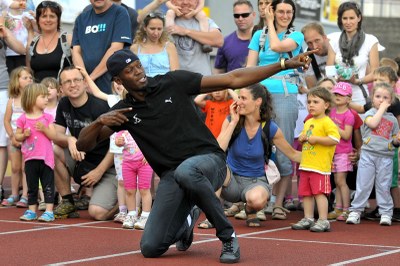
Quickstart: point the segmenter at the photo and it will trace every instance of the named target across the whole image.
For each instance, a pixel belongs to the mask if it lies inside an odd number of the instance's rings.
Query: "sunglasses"
[[[51,7],[60,9],[60,5],[56,2],[52,1],[43,1],[36,7],[38,8],[42,8]]]
[[[145,17],[152,18],[157,18],[164,19],[165,17],[162,13],[156,12],[152,12],[150,13]]]
[[[239,13],[237,14],[233,14],[233,15],[235,19],[239,19],[240,17],[245,18],[249,17],[251,13]]]

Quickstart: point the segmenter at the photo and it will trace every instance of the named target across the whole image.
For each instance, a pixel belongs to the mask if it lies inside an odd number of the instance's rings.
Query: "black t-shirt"
[[[134,109],[130,112],[125,113],[129,120],[124,125],[112,127],[112,130],[119,131],[124,129],[128,130],[140,148],[145,157],[155,172],[160,176],[166,171],[175,169],[178,166],[185,160],[193,156],[210,153],[219,153],[225,159],[225,155],[210,131],[200,119],[192,105],[190,96],[199,94],[202,75],[197,73],[180,70],[167,73],[166,75],[160,75],[153,78],[148,77],[147,94],[144,102],[136,101],[129,94],[126,99],[116,104],[112,109],[117,109],[129,107]]]
[[[58,78],[58,74],[60,70],[61,59],[63,55],[63,51],[61,45],[61,40],[59,37],[58,43],[54,51],[50,53],[46,54],[38,54],[36,50],[37,42],[33,50],[33,55],[30,63],[31,67],[34,72],[35,82],[41,82],[44,78],[49,77],[53,77],[57,79]],[[63,68],[70,65],[66,58],[63,63]]]
[[[88,125],[93,121],[97,119],[100,115],[108,111],[109,109],[107,102],[99,99],[88,93],[88,99],[86,103],[82,106],[78,108],[74,108],[67,97],[61,98],[57,107],[55,122],[58,125],[68,128],[72,136],[78,138],[80,132],[84,127]],[[96,165],[100,163],[103,159],[107,152],[109,148],[109,139],[106,139],[98,144],[94,149],[86,153],[85,160]]]

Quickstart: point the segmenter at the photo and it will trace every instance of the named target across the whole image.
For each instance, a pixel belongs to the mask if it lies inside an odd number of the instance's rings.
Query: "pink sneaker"
[[[16,203],[16,207],[21,208],[28,208],[28,201],[25,197],[21,197],[19,201]]]

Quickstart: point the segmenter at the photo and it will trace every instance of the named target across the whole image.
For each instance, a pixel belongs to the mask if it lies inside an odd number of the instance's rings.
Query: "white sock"
[[[129,211],[128,214],[130,216],[136,217],[137,216],[137,212],[135,211]]]
[[[144,217],[148,217],[150,213],[151,212],[146,212],[142,211],[141,216]]]

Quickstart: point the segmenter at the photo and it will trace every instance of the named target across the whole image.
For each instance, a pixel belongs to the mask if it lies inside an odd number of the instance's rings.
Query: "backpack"
[[[64,65],[65,58],[68,61],[69,65],[73,65],[72,60],[71,48],[67,41],[67,32],[62,32],[60,35],[61,42],[61,46],[63,53],[63,54],[60,61],[60,69],[57,76],[58,77]],[[31,58],[34,54],[33,50],[41,35],[38,35],[34,37],[29,47],[29,55]]]

